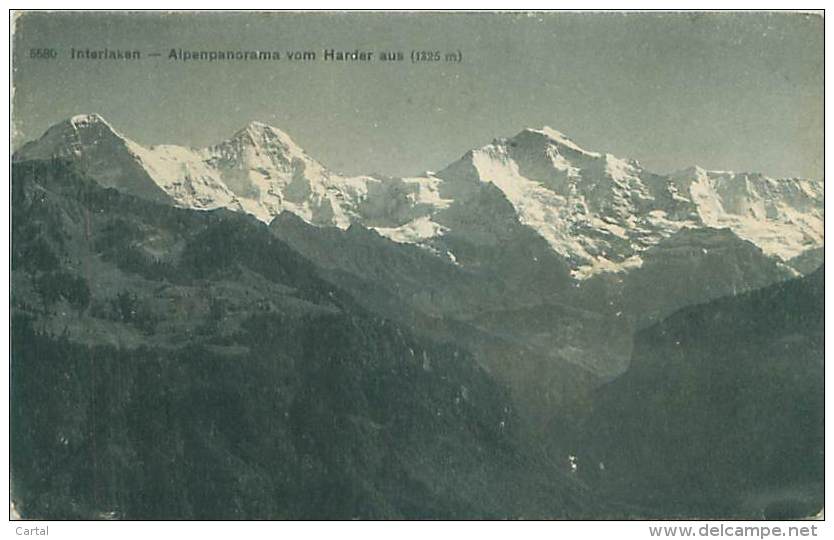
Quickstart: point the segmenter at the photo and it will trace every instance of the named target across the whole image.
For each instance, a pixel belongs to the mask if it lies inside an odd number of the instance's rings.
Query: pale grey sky
[[[553,126],[589,149],[637,159],[653,170],[664,172],[696,164],[712,169],[755,170],[778,176],[822,176],[823,138],[823,18],[817,15],[781,13],[587,14],[559,13],[513,14],[334,14],[163,14],[53,13],[27,13],[18,21],[14,42],[14,115],[16,144],[40,135],[49,125],[78,113],[97,112],[123,133],[143,144],[172,143],[199,146],[220,142],[250,120],[260,120],[283,129],[312,156],[334,170],[349,173],[410,174],[444,167],[469,149],[529,127]],[[325,48],[404,51],[407,60],[397,64],[344,65],[322,62],[179,62],[166,59],[170,48],[209,49],[314,50],[320,55]],[[71,48],[137,49],[164,55],[133,62],[69,60]],[[462,51],[462,63],[412,64],[407,56],[414,49]],[[60,53],[57,60],[30,59],[32,47],[53,47]]]

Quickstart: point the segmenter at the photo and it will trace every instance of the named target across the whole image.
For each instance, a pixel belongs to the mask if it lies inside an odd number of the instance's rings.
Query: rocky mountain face
[[[800,274],[805,275],[810,274],[824,264],[824,247],[821,247],[808,250],[793,258],[788,263],[791,267],[797,270]]]
[[[202,212],[146,201],[96,184],[67,162],[53,160],[15,163],[12,184],[14,246],[12,256],[12,494],[21,515],[42,518],[202,519],[291,518],[503,518],[580,516],[601,507],[565,468],[546,461],[520,441],[518,415],[505,387],[494,380],[464,348],[420,337],[397,322],[372,314],[336,285],[321,277],[316,267],[249,216],[225,210]]]
[[[821,268],[808,276],[685,309],[638,334],[630,367],[624,375],[598,391],[593,418],[584,428],[586,450],[589,472],[603,489],[636,505],[663,509],[667,515],[760,518],[795,518],[817,514],[823,504],[824,428],[824,272]]]
[[[586,393],[613,374],[624,371],[630,348],[630,326],[626,320],[608,312],[575,306],[560,299],[566,280],[548,294],[541,294],[539,288],[526,285],[547,278],[536,275],[546,269],[541,266],[506,268],[455,264],[417,246],[397,244],[360,225],[353,225],[345,231],[334,228],[321,229],[308,224],[293,214],[283,213],[269,226],[274,234],[315,263],[325,277],[353,295],[356,301],[373,312],[397,321],[421,335],[458,344],[473,352],[479,363],[510,387],[516,404],[537,429],[555,414],[582,402]]]
[[[797,273],[794,269],[768,256],[758,247],[749,241],[740,238],[728,229],[706,229],[684,228],[659,242],[644,252],[642,266],[628,273],[596,275],[583,282],[585,288],[582,299],[602,305],[597,309],[604,310],[604,304],[628,317],[638,329],[659,321],[683,307],[762,287],[794,277]]]

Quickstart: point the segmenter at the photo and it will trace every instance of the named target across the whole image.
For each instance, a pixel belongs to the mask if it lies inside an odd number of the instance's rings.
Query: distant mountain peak
[[[234,133],[234,136],[242,136],[249,135],[258,137],[268,135],[276,135],[290,138],[287,134],[281,130],[268,124],[258,121],[251,121]]]
[[[532,137],[544,140],[547,143],[561,148],[565,148],[586,156],[599,157],[601,154],[584,149],[571,138],[563,132],[546,125],[540,128],[527,128],[523,130],[518,134],[510,139],[509,141],[521,144],[524,140]]]
[[[60,123],[55,125],[51,129],[55,129],[74,132],[92,132],[97,134],[102,133],[109,133],[121,140],[126,140],[126,137],[120,133],[102,116],[96,113],[83,114],[75,115]]]
[[[14,155],[14,160],[33,159],[47,159],[55,157],[66,157],[82,153],[84,148],[96,141],[107,140],[119,145],[126,144],[126,139],[120,134],[99,114],[92,113],[75,115],[49,127],[39,139],[31,141],[23,145]]]
[[[217,146],[233,143],[263,149],[269,153],[274,153],[276,150],[290,159],[304,157],[308,159],[306,152],[285,132],[280,129],[265,123],[257,121],[251,121],[234,133],[230,139]]]
[[[51,133],[59,132],[64,133],[86,132],[92,130],[109,132],[115,134],[120,138],[124,138],[100,115],[95,113],[83,114],[75,115],[51,126],[44,134],[44,138]],[[55,143],[60,142],[56,139]]]
[[[89,113],[87,114],[80,114],[72,117],[67,120],[68,123],[76,127],[82,127],[94,124],[104,124],[110,127],[110,124],[100,115],[96,113]]]
[[[551,127],[544,125],[541,129],[532,131],[540,133],[544,135],[552,141],[559,144],[573,149],[579,152],[588,153],[588,151],[581,147],[571,138],[562,132]]]

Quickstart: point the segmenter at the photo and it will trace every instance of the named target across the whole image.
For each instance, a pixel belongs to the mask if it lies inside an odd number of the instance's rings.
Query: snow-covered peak
[[[47,132],[54,131],[72,134],[80,134],[83,138],[92,140],[103,137],[112,137],[122,141],[127,141],[128,139],[120,133],[106,120],[97,113],[76,115],[52,127]]]
[[[287,150],[299,154],[304,154],[303,149],[293,141],[289,135],[276,127],[260,122],[252,121],[238,131],[233,135],[232,140],[243,140],[248,142],[257,146],[261,146],[279,143]]]
[[[599,157],[599,153],[586,150],[573,141],[573,140],[562,132],[555,129],[549,126],[544,126],[538,129],[530,128],[525,129],[513,139],[517,140],[525,134],[535,134],[546,138],[549,143],[562,147],[567,148],[583,155]]]
[[[84,114],[74,116],[51,127],[38,139],[25,144],[13,157],[17,161],[36,159],[42,160],[58,158],[72,161],[79,165],[84,172],[104,186],[119,189],[150,200],[171,203],[172,199],[157,179],[152,175],[143,159],[144,148],[120,134],[105,120],[99,114]]]
[[[278,147],[284,152],[296,156],[307,155],[304,151],[288,134],[276,127],[256,121],[252,121],[238,131],[231,137],[230,141],[241,141],[247,144],[266,149]]]
[[[705,225],[717,228],[728,227],[739,236],[756,244],[768,255],[774,255],[786,261],[806,251],[823,245],[824,201],[823,181],[793,178],[776,179],[757,173],[741,173],[707,170],[700,167],[691,167],[672,174],[669,178],[680,194],[691,201],[696,207],[699,219]]]
[[[102,116],[94,114],[86,114],[76,115],[51,127],[47,132],[52,131],[85,131],[108,132],[121,138],[124,138]]]
[[[276,166],[287,173],[298,164],[304,168],[322,169],[320,165],[307,155],[305,151],[286,133],[275,127],[259,122],[253,121],[234,133],[232,137],[218,144],[206,148],[202,152],[206,157],[220,165],[233,168],[256,169],[269,169]]]
[[[563,133],[550,127],[527,129],[508,139],[500,139],[468,153],[440,174],[443,180],[458,186],[490,184],[498,188],[513,207],[518,219],[545,239],[554,251],[567,258],[580,278],[603,272],[626,271],[641,264],[641,253],[682,228],[728,228],[740,237],[756,244],[767,254],[785,261],[808,249],[822,245],[822,183],[794,179],[773,179],[757,173],[734,173],[693,167],[668,175],[660,175],[644,170],[637,161],[585,150]],[[458,201],[473,192],[459,189]]]
[[[112,145],[127,146],[127,139],[121,135],[105,120],[99,114],[84,114],[71,117],[50,127],[39,139],[26,143],[15,155],[15,160],[62,158],[79,155],[89,148],[104,145]]]
[[[95,113],[87,114],[76,115],[67,120],[67,122],[74,127],[81,128],[97,124],[102,124],[112,129],[109,123],[101,116]]]

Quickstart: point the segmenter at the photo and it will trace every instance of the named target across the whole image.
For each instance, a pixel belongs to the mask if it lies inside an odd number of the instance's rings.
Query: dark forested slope
[[[622,498],[670,512],[699,516],[794,517],[815,514],[821,507],[824,458],[824,271],[822,267],[810,275],[747,293],[684,309],[637,335],[632,365],[625,375],[600,390],[594,419],[587,428],[587,447],[599,449],[596,459],[604,462],[604,473],[598,474],[600,485]]]
[[[22,516],[36,518],[470,518],[559,517],[595,514],[598,508],[580,484],[558,467],[534,456],[519,440],[516,414],[506,392],[462,348],[417,337],[391,321],[371,314],[319,274],[315,267],[254,219],[227,211],[199,212],[146,202],[99,186],[62,161],[16,163],[13,170],[12,335],[12,497]]]

